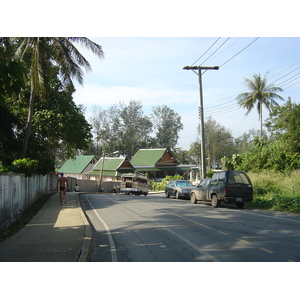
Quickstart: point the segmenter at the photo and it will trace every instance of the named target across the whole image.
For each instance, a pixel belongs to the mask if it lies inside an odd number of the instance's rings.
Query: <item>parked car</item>
[[[191,203],[195,204],[199,201],[211,201],[212,207],[218,207],[222,202],[227,203],[234,203],[239,208],[243,208],[246,201],[247,202],[251,202],[253,199],[253,189],[251,181],[247,174],[242,171],[227,170],[216,173],[214,173],[212,178],[206,178],[201,181],[197,188],[195,188],[190,191],[190,195]]]
[[[191,189],[195,188],[195,187],[192,183],[187,180],[172,180],[165,188],[165,194],[168,199],[171,196],[175,196],[176,199],[180,198],[184,198],[184,197],[188,198],[190,194]]]

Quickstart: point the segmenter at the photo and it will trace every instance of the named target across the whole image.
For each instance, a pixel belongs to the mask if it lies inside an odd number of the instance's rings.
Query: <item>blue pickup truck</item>
[[[190,191],[190,195],[191,203],[195,204],[199,201],[211,201],[211,203],[214,208],[219,207],[222,202],[227,203],[234,203],[239,208],[243,208],[246,201],[247,202],[251,202],[253,199],[253,187],[250,179],[245,172],[241,171],[225,170],[227,171],[222,171],[213,174],[212,178],[206,178],[202,180],[198,186]]]

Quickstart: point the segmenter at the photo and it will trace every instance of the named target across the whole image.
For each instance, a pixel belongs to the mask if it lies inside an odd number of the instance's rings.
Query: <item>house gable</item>
[[[59,173],[72,174],[82,174],[87,169],[89,165],[95,163],[96,161],[95,156],[91,155],[83,155],[79,156],[76,156],[73,158],[68,159],[58,171]]]
[[[157,148],[153,149],[140,149],[132,159],[131,161],[130,161],[133,166],[151,166],[151,167],[164,165],[165,166],[174,166],[178,165],[178,163],[171,153],[170,149],[166,148]]]
[[[178,164],[175,158],[173,157],[171,151],[167,149],[164,153],[162,157],[156,162],[155,166],[174,166],[178,165]]]
[[[103,158],[102,157],[94,167],[92,171],[86,173],[86,175],[93,176],[100,176],[100,172],[102,171],[102,175],[104,176],[113,177],[120,176],[120,173],[134,172],[134,168],[127,158],[112,158],[106,157],[103,162]]]

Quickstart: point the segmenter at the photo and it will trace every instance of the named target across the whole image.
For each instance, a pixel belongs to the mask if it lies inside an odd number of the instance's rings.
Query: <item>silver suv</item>
[[[197,188],[191,190],[190,195],[191,202],[195,204],[199,201],[211,201],[212,206],[216,207],[220,206],[221,202],[228,203],[235,203],[238,208],[243,208],[246,201],[247,202],[251,202],[253,199],[253,189],[252,184],[250,179],[246,173],[242,171],[237,171],[227,170],[212,174],[212,178],[206,178],[201,181]]]

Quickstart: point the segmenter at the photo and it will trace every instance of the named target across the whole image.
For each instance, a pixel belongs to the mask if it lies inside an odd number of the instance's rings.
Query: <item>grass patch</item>
[[[31,206],[26,209],[16,221],[11,224],[6,228],[1,230],[0,233],[0,242],[11,236],[16,233],[24,227],[37,213],[43,206],[47,201],[53,194],[52,193],[50,194],[46,194],[42,196],[34,202]]]
[[[300,213],[300,170],[297,170],[288,175],[281,173],[271,172],[273,171],[267,172],[266,171],[259,173],[248,173],[249,177],[250,177],[253,184],[254,192],[254,198],[252,202],[245,204],[249,207],[273,210],[294,213]]]

